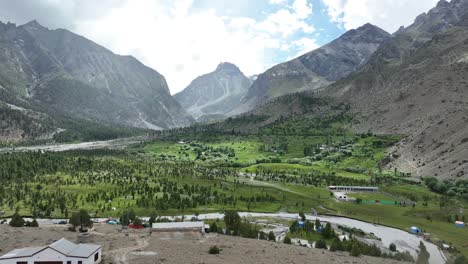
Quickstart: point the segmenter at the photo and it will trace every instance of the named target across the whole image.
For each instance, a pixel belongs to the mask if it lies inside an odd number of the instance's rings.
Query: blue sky
[[[274,65],[288,60],[317,48],[333,40],[348,30],[358,27],[368,22],[378,26],[391,33],[396,31],[401,25],[407,26],[413,22],[415,17],[435,6],[438,0],[99,0],[0,0],[0,20],[14,22],[20,24],[36,19],[42,24],[52,29],[65,28],[84,36],[108,48],[117,54],[132,55],[144,63],[164,75],[173,94],[182,90],[196,77],[214,70],[220,62],[233,62],[247,75],[259,74]]]

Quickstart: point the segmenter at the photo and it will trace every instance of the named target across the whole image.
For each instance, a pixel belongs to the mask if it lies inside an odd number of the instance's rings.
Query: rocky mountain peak
[[[370,23],[366,23],[366,24],[356,29],[350,30],[337,39],[338,42],[351,42],[349,41],[356,42],[381,42],[382,39],[387,39],[391,37],[389,33],[382,29]]]
[[[190,85],[181,92],[173,96],[193,117],[198,119],[207,116],[225,117],[228,113],[238,105],[241,99],[247,92],[253,81],[244,75],[236,65],[228,62],[223,62],[218,65],[215,71],[201,76],[192,81]]]
[[[221,62],[217,67],[215,71],[215,72],[226,71],[234,73],[241,73],[240,69],[234,64],[233,64],[229,62]]]
[[[45,29],[47,28],[43,26],[35,19],[23,25],[25,27],[40,29]]]
[[[450,3],[448,1],[444,0],[440,0],[437,4],[436,6],[437,8],[444,7],[450,7]]]

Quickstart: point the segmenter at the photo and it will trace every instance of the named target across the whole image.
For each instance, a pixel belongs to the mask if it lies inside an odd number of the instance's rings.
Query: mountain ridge
[[[276,97],[290,93],[319,89],[350,74],[359,69],[370,57],[380,44],[392,37],[389,33],[369,23],[358,28],[348,31],[332,42],[287,62],[279,64],[269,69],[265,72],[259,75],[249,90],[243,101],[243,105],[234,110],[231,114],[238,114],[252,109],[257,105]]]
[[[0,69],[3,69],[0,78],[1,101],[22,107],[39,109],[49,115],[63,114],[68,116],[111,125],[115,124],[126,126],[155,129],[173,128],[190,124],[193,120],[171,96],[165,78],[155,70],[146,66],[133,57],[117,55],[104,47],[66,29],[58,29],[50,30],[34,20],[23,25],[17,26],[11,23],[0,23],[0,48],[3,52],[0,56]]]

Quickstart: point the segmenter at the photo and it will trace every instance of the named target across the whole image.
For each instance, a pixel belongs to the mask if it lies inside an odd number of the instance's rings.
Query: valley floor
[[[154,233],[150,235],[147,231],[126,229],[122,231],[120,227],[101,224],[96,224],[93,232],[93,243],[103,244],[103,263],[114,263],[118,264],[135,263],[145,264],[164,263],[253,263],[310,263],[313,259],[314,263],[404,263],[398,261],[364,256],[358,257],[350,257],[349,253],[333,252],[323,250],[306,248],[261,240],[250,239],[213,234],[204,235],[189,233]],[[7,252],[17,247],[34,246],[42,246],[64,237],[72,241],[77,241],[77,233],[67,231],[65,226],[47,226],[36,228],[15,228],[5,225],[0,225],[1,252]],[[215,245],[222,249],[220,255],[210,255],[207,250]]]

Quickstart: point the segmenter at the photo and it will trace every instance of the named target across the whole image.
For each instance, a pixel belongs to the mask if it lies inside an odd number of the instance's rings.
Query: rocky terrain
[[[314,90],[323,87],[348,75],[354,72],[364,65],[381,44],[391,38],[391,35],[383,30],[371,24],[367,24],[359,28],[349,31],[330,43],[320,48],[310,52],[290,61],[277,65],[258,76],[252,86],[243,100],[243,104],[236,108],[233,113],[238,114],[254,108],[258,104],[266,102],[270,99],[291,93]]]
[[[186,88],[181,92],[173,96],[181,105],[190,114],[196,119],[201,118],[202,121],[207,121],[215,119],[221,119],[238,106],[252,84],[252,80],[244,75],[237,66],[230,63],[220,63],[214,72],[198,77]]]
[[[413,25],[399,30],[394,38],[381,46],[361,71],[323,90],[322,95],[334,97],[339,100],[351,103],[357,121],[352,128],[358,131],[371,131],[375,133],[400,134],[406,137],[392,151],[390,165],[413,173],[414,176],[438,176],[444,178],[466,178],[468,174],[468,160],[465,155],[468,144],[468,56],[468,0],[454,0],[450,3],[442,0],[438,5],[427,13],[419,16]]]
[[[164,77],[154,70],[144,65],[131,56],[120,56],[82,37],[64,29],[50,30],[42,26],[36,20],[21,26],[0,23],[0,101],[22,108],[30,109],[50,115],[59,115],[102,123],[156,129],[171,128],[190,124],[192,119],[171,96]]]
[[[391,263],[405,263],[393,260],[363,256],[359,257],[352,257],[347,253],[332,252],[324,250],[306,248],[261,240],[250,239],[212,234],[202,236],[198,234],[182,233],[155,233],[151,235],[146,231],[128,229],[122,230],[115,226],[97,224],[92,232],[93,236],[90,243],[103,244],[103,263],[139,263],[143,264],[166,263],[272,263],[308,263],[312,259],[318,263],[374,263],[378,264]],[[66,230],[66,226],[56,226],[33,228],[13,228],[6,225],[0,225],[0,238],[4,243],[0,246],[1,254],[19,247],[46,245],[64,237],[73,242],[78,242],[77,234]],[[223,250],[220,255],[210,255],[207,250],[215,244]],[[180,253],[183,247],[183,254]]]

